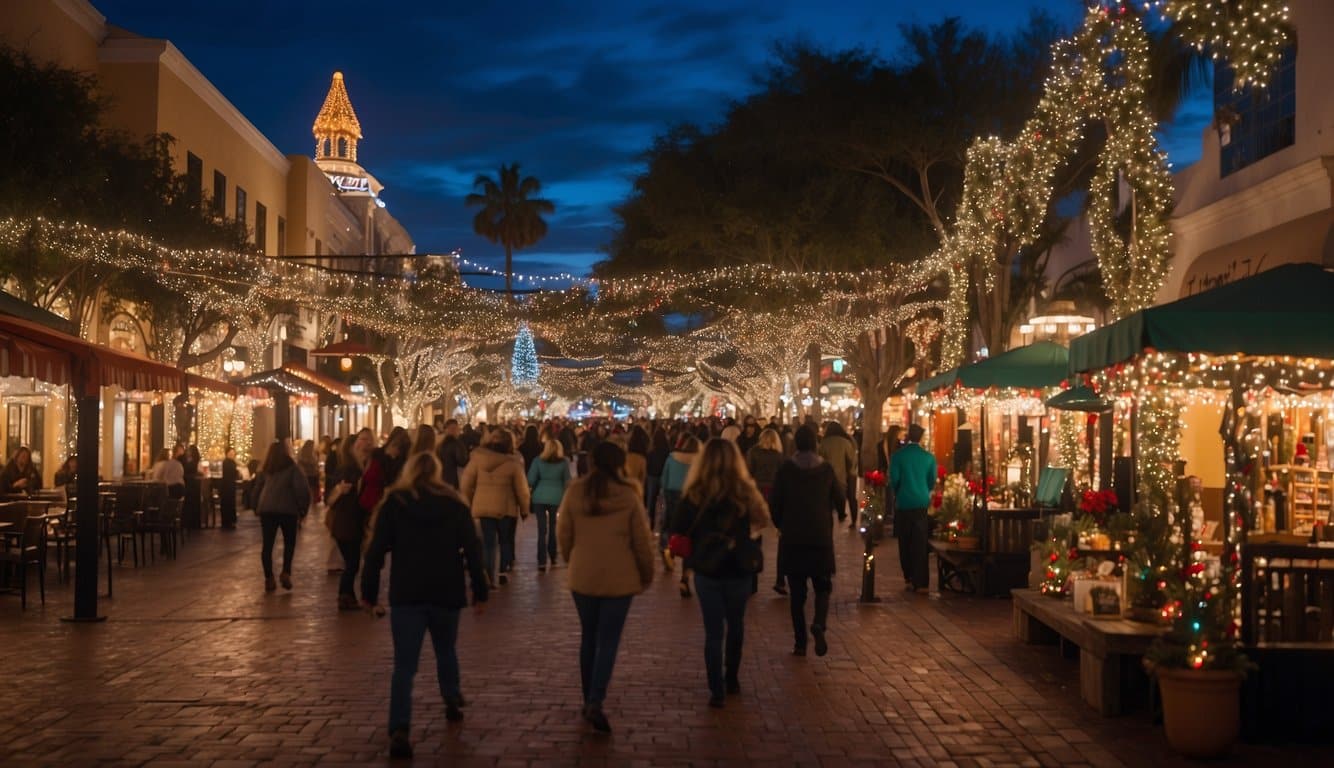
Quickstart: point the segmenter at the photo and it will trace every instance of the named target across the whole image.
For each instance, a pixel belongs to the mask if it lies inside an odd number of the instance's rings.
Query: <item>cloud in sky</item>
[[[611,206],[624,197],[652,139],[675,122],[716,123],[730,102],[750,92],[776,41],[800,39],[836,48],[863,47],[891,57],[898,50],[900,25],[960,16],[968,24],[1003,34],[1025,23],[1029,6],[1046,10],[1069,29],[1080,21],[1084,2],[1052,0],[1013,4],[982,0],[936,0],[929,4],[852,0],[837,3],[788,0],[694,0],[631,2],[600,0],[460,4],[422,0],[287,2],[236,0],[222,5],[164,0],[92,0],[109,22],[146,36],[169,38],[285,154],[312,151],[310,128],[334,70],[342,70],[366,137],[358,149],[363,164],[387,186],[383,198],[426,253],[461,249],[471,260],[503,267],[503,251],[471,233],[472,212],[462,202],[478,173],[493,174],[501,163],[519,162],[524,172],[538,177],[558,206],[547,240],[516,256],[516,269],[538,273],[587,271],[611,233]],[[1208,99],[1190,103],[1163,138],[1178,168],[1198,156],[1199,131],[1209,120]]]

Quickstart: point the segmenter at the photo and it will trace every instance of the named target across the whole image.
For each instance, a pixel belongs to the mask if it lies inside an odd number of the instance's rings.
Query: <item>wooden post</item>
[[[283,390],[273,390],[273,396],[274,402],[275,440],[280,441],[291,436],[291,410],[289,393]]]
[[[820,388],[821,390],[822,354],[819,344],[811,344],[808,351],[810,368],[809,389],[812,404],[808,412],[818,424],[822,418],[821,397]]]
[[[80,622],[92,622],[104,620],[98,613],[98,586],[100,541],[98,480],[100,468],[99,436],[100,398],[97,387],[91,386],[92,395],[87,393],[90,387],[76,381],[70,384],[71,388],[82,393],[77,397],[77,454],[80,462],[76,482],[77,504],[75,515],[77,528],[75,548],[76,569],[74,615],[69,620]],[[74,369],[78,371],[84,367],[76,364]]]

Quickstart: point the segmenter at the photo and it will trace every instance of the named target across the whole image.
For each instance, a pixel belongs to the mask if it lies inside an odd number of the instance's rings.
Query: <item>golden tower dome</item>
[[[340,71],[335,71],[333,75],[329,91],[313,125],[313,134],[316,140],[316,159],[341,159],[357,162],[357,141],[362,138],[361,127],[351,103]]]

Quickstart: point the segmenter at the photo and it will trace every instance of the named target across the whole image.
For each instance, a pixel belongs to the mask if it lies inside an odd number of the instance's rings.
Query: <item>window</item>
[[[213,177],[213,196],[212,201],[214,214],[220,217],[225,217],[226,193],[227,182],[226,176],[219,171],[215,170]]]
[[[192,153],[187,152],[187,190],[191,206],[199,205],[202,200],[203,167],[201,159]]]
[[[277,218],[277,232],[276,230],[277,240],[276,247],[278,256],[286,256],[286,245],[285,241],[286,235],[286,220],[281,216]]]
[[[235,221],[244,226],[246,225],[247,201],[247,196],[245,190],[238,185],[235,189]]]
[[[257,202],[255,206],[255,244],[258,250],[262,253],[267,253],[267,210],[265,206]]]
[[[1214,104],[1220,127],[1220,174],[1226,176],[1293,144],[1295,139],[1296,63],[1297,47],[1293,44],[1284,49],[1267,89],[1249,87],[1234,92],[1235,72],[1221,63],[1215,65],[1214,88]]]
[[[319,256],[322,255],[322,243],[320,239],[316,237],[315,244],[315,256]]]
[[[346,138],[340,138],[338,141],[338,157],[343,158],[347,157],[348,144]]]

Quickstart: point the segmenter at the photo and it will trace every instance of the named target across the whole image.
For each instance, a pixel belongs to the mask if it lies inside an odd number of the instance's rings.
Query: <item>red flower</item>
[[[877,470],[873,470],[865,473],[863,477],[868,485],[874,487],[883,487],[886,483],[886,478],[883,472]]]
[[[931,500],[931,504],[933,508],[939,509],[943,504],[943,493],[933,493]]]
[[[943,479],[947,476],[947,472],[945,466],[938,466],[937,471],[938,479]]]

